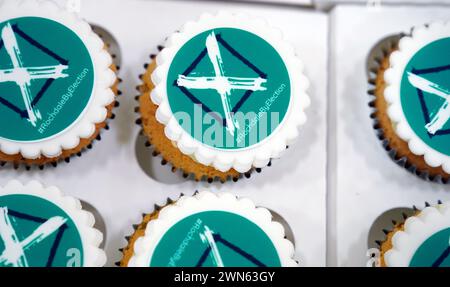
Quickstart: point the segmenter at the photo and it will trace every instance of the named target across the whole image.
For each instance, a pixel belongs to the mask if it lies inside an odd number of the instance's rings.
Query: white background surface
[[[425,201],[435,204],[438,199],[450,201],[450,186],[426,182],[404,170],[391,161],[375,135],[369,115],[371,111],[368,105],[366,70],[366,58],[373,45],[385,37],[402,32],[409,32],[412,26],[424,24],[433,20],[448,19],[450,12],[450,8],[436,7],[386,7],[379,9],[369,9],[359,6],[341,6],[334,9],[331,15],[331,62],[330,127],[330,169],[334,171],[329,183],[330,206],[328,223],[330,234],[329,240],[330,264],[342,266],[365,266],[367,260],[365,254],[370,226],[380,214],[392,208],[399,207],[423,206]]]
[[[23,170],[1,169],[0,184],[4,185],[9,179],[18,179],[24,182],[36,179],[48,185],[56,185],[66,193],[86,201],[95,206],[103,217],[107,226],[106,250],[110,267],[122,257],[118,250],[126,244],[124,237],[132,232],[132,224],[139,223],[142,212],[152,212],[154,204],[164,204],[167,197],[176,198],[180,193],[191,194],[196,190],[210,187],[214,190],[228,191],[240,196],[247,196],[257,204],[274,210],[283,216],[294,230],[297,248],[297,256],[303,266],[324,266],[326,262],[326,120],[328,29],[327,16],[319,12],[269,6],[186,1],[86,0],[82,2],[81,15],[91,22],[112,31],[121,46],[123,59],[120,76],[124,81],[120,88],[124,94],[119,99],[121,106],[115,110],[116,118],[110,125],[110,131],[103,133],[101,142],[96,142],[93,150],[89,151],[81,158],[76,158],[69,164],[62,163],[57,169],[47,168],[43,171],[35,170],[28,172]],[[156,176],[150,177],[141,169],[136,156],[136,145],[141,151],[143,142],[136,144],[139,128],[134,122],[138,116],[134,113],[136,91],[135,86],[139,84],[138,75],[143,72],[143,64],[150,61],[149,56],[164,39],[188,20],[194,20],[203,12],[213,12],[223,9],[240,10],[264,17],[283,31],[288,41],[292,42],[305,63],[306,71],[312,82],[310,92],[313,104],[307,112],[309,122],[301,132],[301,140],[289,149],[283,158],[250,179],[243,179],[236,183],[217,184],[211,185],[176,179],[177,183],[167,183],[168,179],[172,180],[177,176],[170,174],[169,166],[163,167],[159,164],[161,158],[152,159],[149,155],[145,158]]]

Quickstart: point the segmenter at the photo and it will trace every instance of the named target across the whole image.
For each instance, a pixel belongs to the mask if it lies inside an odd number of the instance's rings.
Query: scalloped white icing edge
[[[421,211],[419,215],[408,218],[405,223],[404,227],[404,231],[397,231],[392,238],[392,249],[388,251],[384,254],[384,259],[388,267],[405,267],[409,266],[410,262],[418,248],[422,245],[424,241],[434,234],[440,231],[450,227],[450,202],[445,203],[434,207],[428,207]]]
[[[84,267],[103,267],[106,263],[107,258],[104,250],[98,248],[103,240],[103,234],[98,230],[93,227],[95,223],[95,219],[92,213],[83,210],[80,201],[72,197],[66,196],[56,187],[45,187],[37,181],[32,181],[25,185],[18,181],[14,180],[7,183],[6,187],[0,187],[0,196],[19,194],[36,196],[52,203],[64,210],[74,223],[81,237],[83,247]]]
[[[0,23],[14,18],[30,16],[47,18],[57,22],[65,26],[78,35],[88,50],[92,60],[94,68],[94,84],[92,94],[87,106],[74,123],[63,131],[51,137],[42,140],[30,142],[22,142],[9,140],[0,137],[0,151],[9,155],[21,154],[24,158],[31,159],[39,159],[42,155],[51,158],[59,157],[63,150],[67,150],[72,149],[78,146],[81,138],[90,138],[95,132],[96,128],[96,124],[104,122],[107,117],[107,107],[114,101],[115,95],[111,88],[114,84],[116,80],[116,75],[110,68],[112,62],[112,58],[105,48],[104,42],[93,32],[89,24],[80,18],[75,14],[63,9],[53,2],[48,0],[39,1],[33,0],[4,0],[0,5]]]
[[[436,22],[426,26],[422,26],[414,28],[411,35],[403,37],[399,43],[399,50],[392,53],[390,57],[390,67],[385,73],[384,77],[387,85],[384,94],[385,98],[388,103],[388,116],[396,127],[396,132],[399,137],[408,142],[409,148],[413,153],[419,156],[423,155],[426,163],[432,167],[437,167],[441,166],[446,173],[450,174],[450,157],[430,147],[419,137],[416,134],[409,124],[403,112],[401,104],[400,94],[402,77],[405,69],[411,58],[422,48],[428,44],[437,40],[450,37],[450,22]]]
[[[304,111],[310,104],[310,99],[306,92],[310,83],[303,73],[303,64],[296,55],[293,46],[284,41],[280,31],[269,26],[265,20],[251,17],[245,14],[236,14],[222,11],[215,15],[209,14],[203,14],[198,21],[186,23],[179,32],[172,34],[167,40],[164,48],[157,56],[156,60],[157,66],[151,77],[155,87],[151,93],[151,101],[158,106],[156,117],[159,122],[165,126],[165,135],[174,142],[181,152],[193,158],[198,162],[206,166],[211,166],[224,173],[232,168],[241,173],[249,171],[252,167],[261,168],[266,166],[272,158],[279,158],[288,145],[292,144],[299,134],[298,128],[306,122],[306,115]],[[231,151],[213,148],[196,140],[181,127],[172,112],[169,105],[166,87],[168,73],[173,59],[181,47],[194,36],[207,30],[222,27],[236,28],[249,31],[264,39],[280,54],[287,68],[291,83],[291,101],[286,116],[277,128],[269,137],[257,144],[245,149]]]
[[[230,212],[241,216],[249,220],[261,228],[270,239],[277,251],[282,266],[287,267],[299,266],[294,259],[294,247],[292,243],[285,238],[285,232],[283,226],[279,223],[272,220],[272,215],[267,209],[256,207],[252,201],[244,198],[240,199],[229,193],[219,193],[215,194],[208,191],[203,191],[191,197],[186,195],[182,197],[172,205],[166,206],[160,211],[157,219],[149,222],[145,231],[145,235],[137,239],[134,245],[133,255],[128,264],[128,267],[148,267],[153,253],[159,242],[167,231],[174,225],[183,219],[191,215],[206,211],[221,211]]]

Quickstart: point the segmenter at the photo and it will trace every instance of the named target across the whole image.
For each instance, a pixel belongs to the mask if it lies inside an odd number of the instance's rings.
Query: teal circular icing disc
[[[278,253],[272,241],[261,228],[249,220],[237,214],[221,211],[207,211],[192,215],[181,220],[171,227],[163,236],[157,245],[150,259],[149,266],[154,267],[274,267],[281,267],[281,262]]]
[[[417,250],[414,255],[410,263],[410,267],[450,267],[450,228],[447,228],[436,233],[431,236],[425,241],[422,244]]]
[[[0,267],[82,267],[84,260],[82,239],[76,225],[66,212],[56,205],[51,202],[36,196],[19,194],[17,195],[10,195],[0,196]]]
[[[284,120],[291,101],[291,80],[286,66],[281,56],[273,46],[261,37],[250,32],[235,28],[215,28],[201,33],[190,39],[179,49],[170,66],[167,81],[167,91],[168,99],[171,110],[181,127],[196,140],[210,147],[227,150],[239,150],[255,146],[271,136]]]
[[[89,51],[77,34],[62,24],[49,19],[37,17],[21,17],[0,23],[0,122],[5,124],[0,124],[0,138],[20,142],[32,142],[44,140],[55,136],[63,132],[74,124],[88,105],[94,89],[94,67]]]
[[[414,55],[405,68],[401,83],[401,104],[405,117],[415,134],[428,146],[441,153],[450,156],[450,106],[448,100],[450,96],[450,37],[435,41],[425,46]]]

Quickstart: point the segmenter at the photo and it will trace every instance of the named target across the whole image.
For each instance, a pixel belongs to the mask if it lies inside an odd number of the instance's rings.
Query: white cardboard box
[[[336,5],[347,4],[345,5],[354,4],[361,4],[370,6],[399,5],[450,5],[450,0],[314,0],[314,4],[327,4]]]
[[[391,161],[378,140],[372,127],[372,121],[369,117],[370,112],[366,72],[366,59],[371,48],[380,40],[387,36],[401,32],[409,32],[412,26],[424,24],[433,20],[449,20],[450,8],[427,6],[416,7],[412,6],[384,7],[377,9],[368,9],[362,6],[343,5],[337,7],[332,11],[330,20],[331,34],[331,62],[329,130],[329,166],[330,174],[328,180],[329,190],[328,231],[329,265],[348,266],[365,266],[368,259],[365,255],[368,245],[368,235],[370,227],[376,218],[384,212],[392,208],[417,206],[423,207],[425,201],[435,204],[438,199],[450,201],[450,186],[427,182],[411,174]]]
[[[193,194],[196,190],[209,188],[215,190],[227,191],[250,198],[258,205],[272,209],[283,216],[292,228],[296,237],[297,256],[303,266],[326,266],[326,117],[328,34],[328,18],[326,14],[307,10],[276,7],[269,5],[200,2],[189,1],[83,0],[81,8],[81,15],[92,23],[100,25],[112,32],[120,45],[123,57],[120,74],[124,81],[120,88],[124,93],[119,99],[121,106],[115,112],[117,116],[110,126],[110,131],[102,133],[102,142],[95,142],[94,149],[84,154],[82,158],[76,158],[69,164],[62,163],[57,169],[47,168],[43,171],[33,170],[28,172],[24,170],[2,169],[0,179],[1,186],[13,178],[26,182],[35,178],[47,185],[56,185],[69,195],[75,196],[95,206],[103,217],[107,227],[106,251],[108,255],[108,265],[112,266],[121,256],[118,249],[127,244],[124,237],[132,232],[132,224],[139,223],[142,212],[152,212],[154,204],[163,204],[168,197],[176,198],[180,193]],[[149,56],[166,37],[187,21],[195,19],[203,12],[214,12],[221,9],[240,10],[264,17],[283,31],[287,39],[292,42],[306,66],[306,73],[313,83],[310,91],[312,106],[307,112],[309,123],[301,130],[301,140],[286,152],[282,159],[274,161],[272,167],[264,169],[261,174],[256,174],[250,179],[242,179],[237,183],[215,184],[211,185],[182,180],[179,176],[171,175],[169,167],[160,165],[161,158],[153,158],[149,155],[141,159],[154,175],[149,177],[138,164],[136,150],[143,150],[143,141],[136,142],[139,129],[135,122],[138,116],[134,113],[136,88],[139,83],[138,77],[143,71],[143,64],[150,61]]]

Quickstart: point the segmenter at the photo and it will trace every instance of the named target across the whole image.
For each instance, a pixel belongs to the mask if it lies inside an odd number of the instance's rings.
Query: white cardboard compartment
[[[257,205],[269,208],[282,215],[294,231],[297,254],[302,266],[326,266],[326,125],[328,16],[320,12],[267,5],[196,1],[82,0],[81,13],[89,22],[99,25],[113,33],[121,48],[123,58],[119,76],[124,80],[120,87],[124,94],[119,99],[121,106],[115,110],[116,118],[110,125],[110,130],[102,133],[102,140],[80,158],[73,159],[70,164],[63,163],[55,169],[50,167],[42,171],[35,169],[29,171],[6,168],[1,171],[0,184],[5,185],[11,178],[26,182],[35,179],[47,185],[56,185],[67,194],[81,199],[95,206],[105,221],[107,228],[106,250],[110,267],[122,257],[118,249],[126,245],[125,236],[133,233],[132,224],[139,223],[142,212],[152,212],[154,204],[164,204],[168,197],[175,198],[182,193],[189,195],[200,189],[227,191],[251,198]],[[152,158],[149,151],[147,158],[141,159],[155,176],[148,176],[138,164],[136,150],[143,150],[143,141],[138,139],[139,127],[134,123],[138,116],[134,113],[136,88],[139,83],[138,76],[144,71],[143,64],[150,61],[149,56],[164,39],[188,20],[194,20],[203,12],[214,12],[222,9],[244,11],[256,16],[262,16],[284,32],[286,37],[296,48],[306,67],[306,73],[312,81],[310,91],[312,106],[307,112],[309,122],[301,131],[301,138],[297,144],[291,147],[281,159],[274,161],[272,167],[263,169],[262,174],[254,174],[251,179],[242,179],[237,183],[229,182],[225,184],[216,183],[211,185],[182,180],[179,175],[172,175],[169,167],[160,165],[161,158]]]

